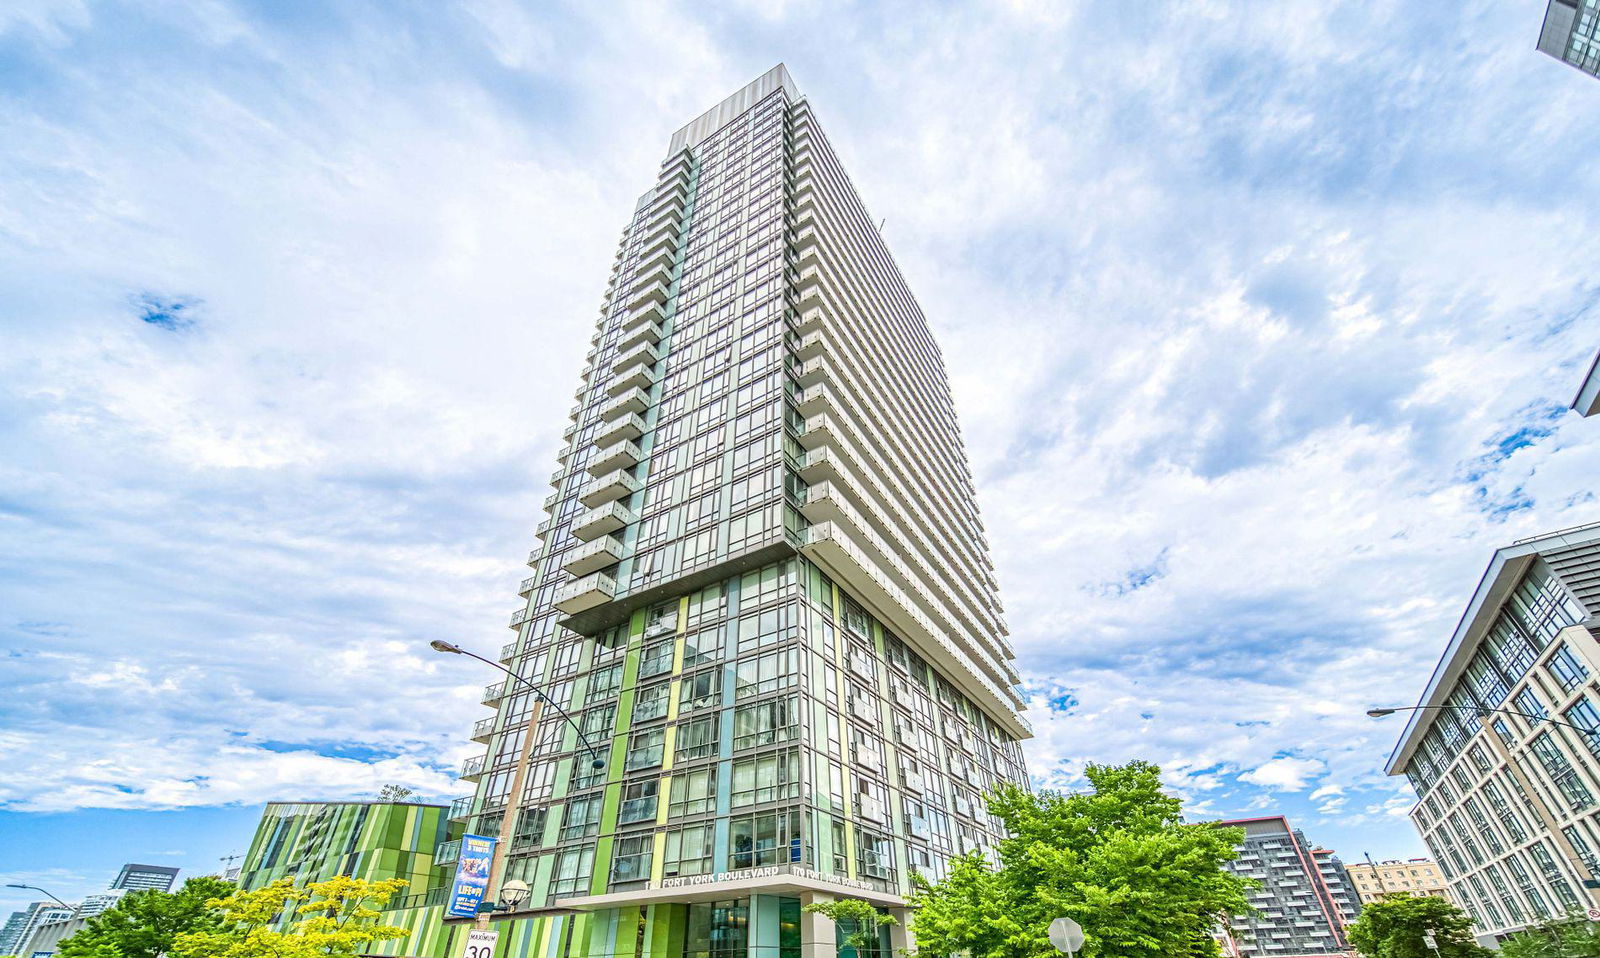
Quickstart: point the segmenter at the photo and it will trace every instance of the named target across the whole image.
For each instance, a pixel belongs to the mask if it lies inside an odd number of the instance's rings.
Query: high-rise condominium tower
[[[1029,735],[982,525],[939,350],[927,322],[806,102],[780,65],[677,132],[622,237],[534,551],[503,659],[571,713],[605,759],[601,769],[548,705],[526,755],[523,746],[534,699],[513,684],[492,686],[484,700],[498,711],[474,730],[489,749],[463,771],[478,791],[455,807],[475,834],[499,835],[503,809],[517,805],[505,875],[531,884],[532,920],[511,923],[540,955],[834,955],[833,930],[800,905],[841,895],[901,907],[914,869],[937,879],[950,855],[992,846],[998,834],[979,797],[993,783],[1025,780],[1019,740]],[[511,794],[519,763],[526,762],[521,794]]]
[[[1537,47],[1541,51],[1592,75],[1600,76],[1600,35],[1596,34],[1600,26],[1600,0],[1549,0]]]

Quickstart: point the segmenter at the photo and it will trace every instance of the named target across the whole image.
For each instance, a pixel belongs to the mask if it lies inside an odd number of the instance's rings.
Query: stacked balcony
[[[607,447],[621,441],[633,440],[642,436],[646,429],[646,423],[635,413],[624,413],[616,419],[604,423],[597,432],[595,442],[597,446]]]
[[[479,755],[469,758],[464,763],[458,777],[461,781],[476,782],[482,776],[486,762],[486,756]]]
[[[577,548],[566,554],[562,567],[564,571],[576,576],[584,576],[616,564],[621,561],[623,554],[623,542],[613,535],[604,535]]]
[[[620,372],[612,379],[607,389],[608,396],[618,397],[634,389],[647,390],[653,385],[657,378],[653,362],[640,361]]]
[[[598,451],[587,467],[590,474],[597,477],[622,469],[630,468],[642,461],[644,456],[639,446],[631,441],[622,441]]]
[[[554,605],[562,612],[569,615],[574,615],[610,601],[616,596],[616,583],[612,577],[603,573],[594,573],[570,583],[557,590]]]
[[[639,516],[618,502],[614,502],[591,510],[582,514],[574,521],[572,532],[578,538],[586,542],[615,531],[637,520]]]
[[[642,363],[652,365],[659,361],[661,357],[659,350],[652,344],[647,342],[640,342],[629,348],[622,348],[610,368],[613,373],[619,373],[636,364]]]
[[[609,502],[620,500],[640,491],[643,487],[643,482],[627,471],[618,469],[600,476],[585,484],[580,490],[579,501],[587,508],[596,508]]]
[[[627,412],[642,413],[649,405],[649,394],[643,389],[635,388],[619,395],[609,400],[601,406],[600,415],[603,420],[611,420]]]
[[[491,716],[475,723],[471,736],[471,741],[487,744],[492,736],[494,729],[495,718]]]

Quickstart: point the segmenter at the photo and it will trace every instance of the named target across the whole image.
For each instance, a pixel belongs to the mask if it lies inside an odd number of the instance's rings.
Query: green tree
[[[218,929],[178,936],[171,953],[176,958],[316,958],[357,954],[371,943],[405,937],[411,933],[405,928],[374,923],[383,905],[408,882],[398,879],[374,882],[348,877],[338,877],[297,887],[293,879],[283,879],[255,891],[239,891],[210,903],[222,916]],[[301,916],[284,922],[285,915]]]
[[[230,894],[236,886],[222,879],[210,876],[190,878],[174,893],[152,889],[128,893],[111,909],[90,918],[85,928],[60,942],[56,954],[62,958],[155,958],[170,950],[177,935],[216,928],[220,917],[207,905],[208,901]]]
[[[880,928],[897,924],[897,919],[890,915],[882,913],[874,906],[864,900],[847,898],[810,904],[803,906],[803,912],[820,914],[850,929],[845,935],[845,943],[854,949],[856,955],[861,955],[868,947],[880,941]]]
[[[1561,918],[1547,921],[1510,937],[1499,946],[1502,958],[1600,958],[1600,925],[1582,918]]]
[[[1048,937],[1048,926],[1056,917],[1071,916],[1083,926],[1086,940],[1081,958],[1210,958],[1221,951],[1212,933],[1227,916],[1246,912],[1249,881],[1229,873],[1223,865],[1236,857],[1243,831],[1183,822],[1180,801],[1162,790],[1157,766],[1135,761],[1125,766],[1087,766],[1090,789],[1078,793],[1030,792],[1007,784],[991,794],[987,805],[1009,833],[997,848],[998,868],[976,853],[953,859],[944,880],[933,885],[916,875],[914,930],[919,950],[934,954],[968,953],[974,958],[1056,958]]]
[[[1365,958],[1435,958],[1435,951],[1424,943],[1424,935],[1431,933],[1435,937],[1438,958],[1489,958],[1493,953],[1475,942],[1472,933],[1472,920],[1466,913],[1445,899],[1431,896],[1412,896],[1404,893],[1389,895],[1364,905],[1358,919],[1347,928],[1350,941]]]

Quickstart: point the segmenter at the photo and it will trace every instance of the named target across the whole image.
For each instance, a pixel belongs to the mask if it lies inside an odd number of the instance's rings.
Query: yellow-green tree
[[[177,958],[314,958],[357,954],[369,944],[408,936],[408,929],[376,923],[381,907],[408,882],[399,879],[375,882],[349,877],[339,877],[298,886],[293,879],[283,879],[255,891],[240,891],[208,903],[222,915],[219,929],[180,935],[171,952]],[[298,916],[285,923],[284,915]]]

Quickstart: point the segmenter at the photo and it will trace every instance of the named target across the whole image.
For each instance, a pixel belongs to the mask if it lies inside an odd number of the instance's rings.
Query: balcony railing
[[[616,594],[616,582],[612,577],[603,573],[595,573],[571,583],[557,590],[554,603],[559,610],[570,615],[578,613],[605,603],[614,598]]]
[[[474,756],[464,762],[458,778],[465,781],[474,781],[482,775],[486,761],[486,756]]]

